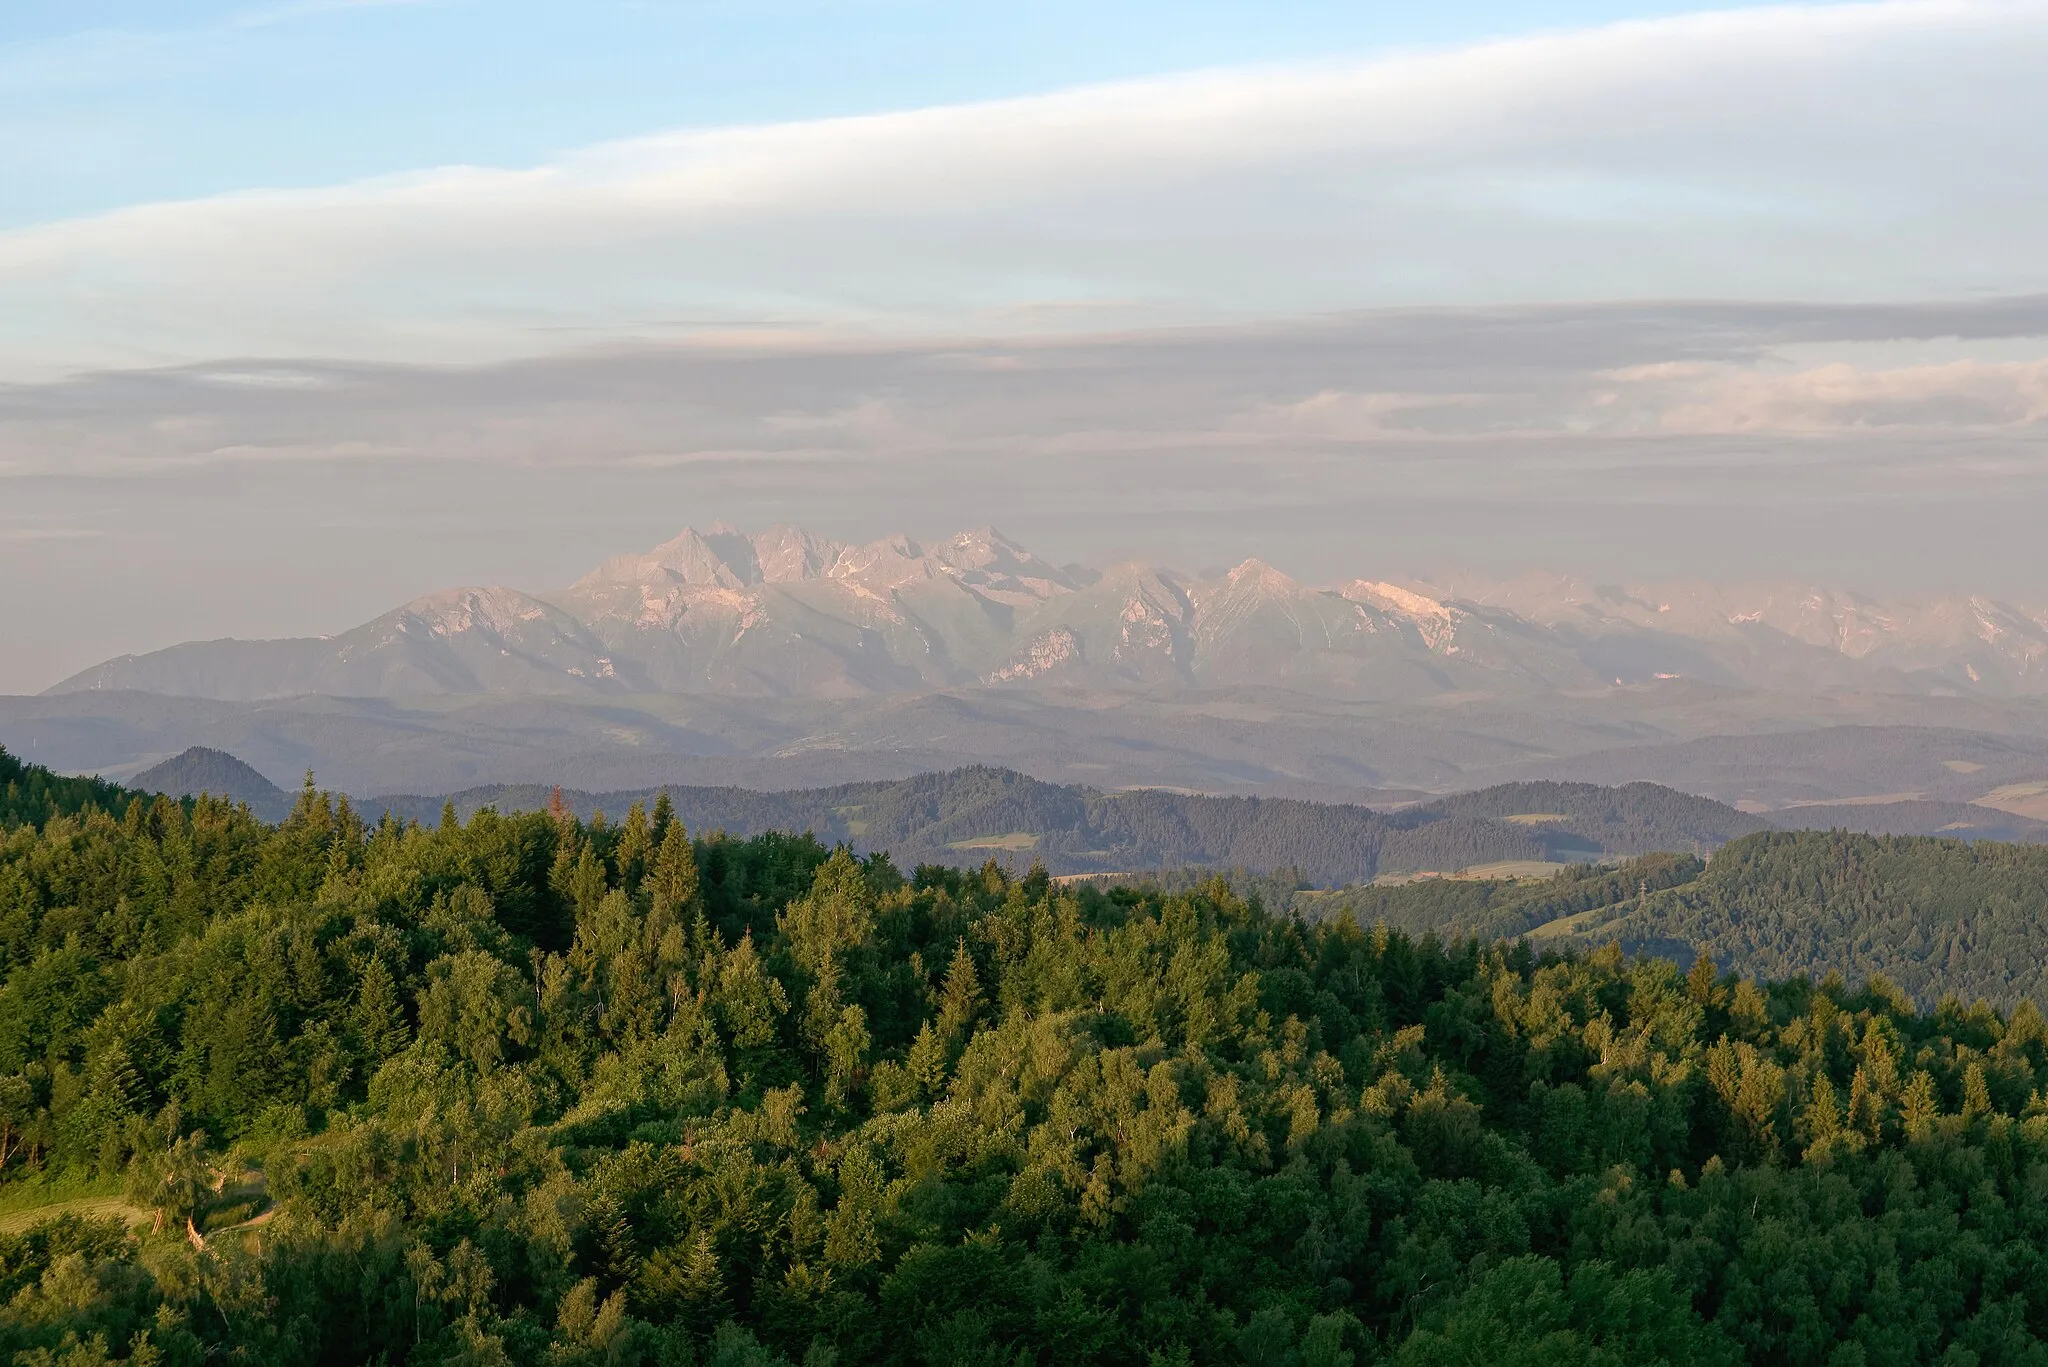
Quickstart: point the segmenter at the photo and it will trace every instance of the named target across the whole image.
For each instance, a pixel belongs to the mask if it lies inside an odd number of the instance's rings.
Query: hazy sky
[[[1056,555],[1158,554],[1194,569],[1257,552],[1307,577],[1456,565],[1548,565],[1614,576],[1795,574],[1889,590],[1953,585],[2048,601],[2048,193],[2048,3],[1942,0],[1688,12],[1653,3],[1384,4],[457,3],[302,0],[271,5],[15,1],[0,11],[0,691],[37,689],[103,656],[202,635],[334,632],[430,588],[480,579],[544,588],[689,522],[798,520],[840,536],[993,523]]]

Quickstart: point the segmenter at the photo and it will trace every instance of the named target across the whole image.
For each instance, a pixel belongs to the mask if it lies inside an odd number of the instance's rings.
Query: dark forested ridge
[[[76,814],[91,805],[110,810],[127,796],[122,787],[94,777],[64,777],[37,765],[25,764],[0,746],[0,832],[19,825],[39,826],[55,816]]]
[[[1710,799],[1641,781],[1610,788],[1587,783],[1517,782],[1454,795],[1430,802],[1425,809],[1444,816],[1520,820],[1561,835],[1580,837],[1583,846],[1609,854],[1637,855],[1658,851],[1709,851],[1732,839],[1772,828],[1772,822]]]
[[[248,804],[258,816],[271,821],[281,820],[291,807],[292,797],[251,766],[226,751],[196,745],[137,774],[125,785],[136,791],[182,797],[204,793]]]
[[[1002,871],[899,867],[799,836],[693,834],[665,803],[600,823],[547,812],[367,824],[345,803],[308,790],[275,828],[222,801],[150,799],[12,828],[0,843],[0,1213],[0,1352],[24,1367],[240,1363],[642,1367],[996,1363],[1223,1364],[1998,1364],[2048,1361],[2048,1028],[2033,1006],[1915,1011],[1891,984],[1768,983],[1620,952],[1538,957],[1530,947],[1272,915],[1218,881],[1104,890]],[[1685,855],[1535,885],[1557,908],[1692,905],[1702,885],[1850,888],[1880,910],[1907,896],[2023,895],[2036,853],[1897,840],[1810,861],[1829,839],[1758,835],[1700,865]],[[1458,913],[1499,920],[1519,894],[1494,889]],[[1445,883],[1381,891],[1419,897],[1485,886]]]
[[[1539,879],[1431,879],[1387,885],[1352,887],[1321,893],[1301,889],[1287,899],[1289,907],[1312,921],[1347,916],[1364,927],[1382,923],[1413,935],[1432,934],[1444,939],[1503,939],[1554,926],[1565,918],[1600,912],[1618,915],[1624,904],[1632,905],[1642,894],[1695,881],[1707,866],[1692,855],[1658,853],[1613,866],[1582,864]]]
[[[604,794],[563,793],[562,802],[583,817],[665,797],[691,829],[720,829],[739,837],[774,830],[813,832],[827,842],[846,842],[861,852],[886,851],[900,864],[943,863],[973,868],[993,857],[1020,870],[1037,863],[1055,875],[1187,867],[1297,868],[1313,882],[1341,883],[1372,878],[1386,867],[1438,867],[1409,860],[1454,859],[1443,868],[1507,858],[1543,858],[1542,844],[1511,824],[1490,822],[1477,831],[1463,824],[1446,840],[1398,840],[1430,821],[1423,814],[1386,814],[1365,807],[1246,797],[1211,797],[1156,790],[1111,793],[1048,783],[1009,770],[976,767],[897,780],[782,792],[680,787]],[[488,788],[453,796],[459,814],[492,805],[505,810],[541,808],[553,800],[549,790]],[[379,798],[366,806],[422,818],[439,810],[441,798]]]
[[[1704,953],[1726,970],[1768,978],[1840,973],[1857,982],[1881,975],[1924,1006],[1951,997],[2010,1006],[2024,1000],[2048,1005],[2048,846],[1836,832],[1767,832],[1729,843],[1706,862],[1688,856],[1656,855],[1615,867],[1584,866],[1545,880],[1424,882],[1294,895],[1292,905],[1311,918],[1343,917],[1446,937],[1567,936],[1586,946],[1611,942],[1685,963]]]
[[[1187,868],[1291,869],[1319,886],[1364,881],[1383,873],[1455,870],[1502,861],[1569,861],[1666,849],[1703,851],[1768,824],[1722,804],[1642,783],[1610,790],[1582,784],[1520,783],[1386,812],[1365,807],[1267,798],[1201,796],[1155,789],[1106,792],[1042,782],[1007,769],[970,768],[900,780],[781,792],[679,787],[601,794],[563,792],[561,804],[583,819],[665,797],[692,829],[721,828],[739,837],[769,830],[811,831],[827,842],[845,841],[862,851],[886,851],[901,864],[944,863],[972,867],[993,856],[1021,870],[1037,862],[1054,875]],[[489,806],[508,811],[541,809],[555,799],[550,789],[529,787],[479,789],[451,796],[372,798],[365,809],[433,821],[447,800],[464,816]]]
[[[1634,948],[1688,947],[1753,973],[1777,977],[1838,971],[1861,977],[1880,973],[1923,1004],[1947,997],[2010,1004],[2025,999],[2048,1004],[2048,846],[1824,832],[1772,833],[1735,843],[1718,852],[1697,881],[1652,894],[1624,916],[1587,931]]]

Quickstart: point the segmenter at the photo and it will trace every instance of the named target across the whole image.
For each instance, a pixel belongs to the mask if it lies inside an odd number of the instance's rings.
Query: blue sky
[[[2048,291],[2048,205],[2024,176],[2048,129],[2039,73],[2048,57],[2048,0],[1901,0],[1688,11],[1672,0],[1532,0],[1508,4],[944,4],[929,0],[580,0],[248,0],[248,5],[17,1],[0,15],[0,382],[237,356],[477,364],[602,343],[1042,333],[1249,322],[1363,309],[1674,299],[1921,300]]]
[[[1299,62],[1398,46],[1447,44],[1688,11],[1682,0],[1354,0],[1350,3],[1058,0],[1024,4],[950,0],[251,0],[7,0],[0,20],[0,229],[102,211],[122,205],[264,187],[308,186],[453,163],[524,166],[586,144],[684,126],[774,122],[964,102],[1207,67]]]

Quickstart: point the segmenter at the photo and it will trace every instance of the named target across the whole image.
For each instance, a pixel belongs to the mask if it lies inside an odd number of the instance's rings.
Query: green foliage
[[[1687,964],[1704,954],[1722,969],[1771,980],[1841,973],[1854,983],[1881,979],[1919,1004],[1983,1000],[2005,1008],[2048,1002],[2048,847],[1836,832],[1766,832],[1729,843],[1705,863],[1683,855],[1653,855],[1614,868],[1579,867],[1540,882],[1436,881],[1295,895],[1292,905],[1306,916],[1337,917],[1442,937],[1506,938],[1535,931],[1588,947],[1611,942]]]
[[[1634,947],[1661,949],[1676,944],[1752,975],[1778,977],[1842,971],[1857,981],[1881,975],[1925,1005],[1947,997],[2012,1005],[2024,1000],[2048,1003],[2048,846],[1825,832],[1759,834],[1720,850],[1698,879],[1653,896],[1600,932]]]
[[[1346,915],[1365,926],[1380,923],[1415,934],[1434,933],[1442,937],[1512,938],[1567,916],[1618,907],[1648,893],[1696,880],[1705,867],[1701,860],[1683,855],[1657,853],[1616,867],[1579,865],[1542,880],[1431,879],[1401,884],[1345,888],[1331,893],[1300,895],[1290,899],[1293,909],[1314,920]]]
[[[120,786],[94,777],[74,778],[59,776],[40,766],[26,764],[0,746],[0,832],[21,825],[40,827],[54,817],[75,815],[92,806],[109,812],[124,807],[131,794]]]
[[[0,1239],[0,1354],[17,1363],[473,1363],[546,1367],[979,1363],[1245,1364],[2032,1363],[2048,1358],[2048,1025],[2034,1008],[1916,1011],[1895,987],[1756,981],[1605,949],[1567,957],[1483,939],[1589,911],[1625,919],[1807,869],[1770,838],[1701,866],[1685,856],[1521,886],[1433,884],[1351,893],[1350,913],[1312,922],[1266,910],[1220,878],[1099,889],[984,868],[896,867],[803,837],[692,838],[672,804],[610,823],[545,813],[366,827],[345,804],[308,790],[278,827],[211,799],[58,815],[0,838],[0,1179],[19,1189],[125,1189],[137,1226],[62,1214]],[[1879,877],[1872,905],[1923,894],[1947,916],[1971,886],[2024,894],[2032,865],[1988,849],[1932,851],[1937,872],[1915,883],[1904,843],[1838,867]]]

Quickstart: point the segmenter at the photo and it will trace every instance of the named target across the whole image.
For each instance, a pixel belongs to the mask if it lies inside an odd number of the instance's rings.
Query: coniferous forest
[[[2035,1006],[1918,1009],[1888,982],[1759,981],[1607,949],[1579,954],[1267,912],[1220,881],[1099,889],[986,870],[902,869],[803,837],[689,831],[662,805],[609,822],[543,812],[372,825],[310,786],[277,827],[223,802],[85,796],[10,807],[0,843],[0,1350],[18,1364],[699,1364],[1032,1363],[1197,1364],[1988,1364],[2048,1362],[2048,1031]]]

